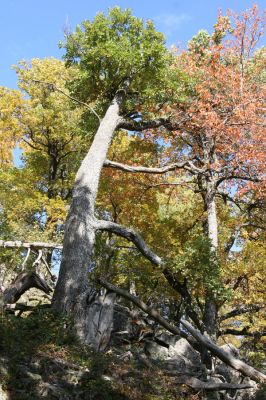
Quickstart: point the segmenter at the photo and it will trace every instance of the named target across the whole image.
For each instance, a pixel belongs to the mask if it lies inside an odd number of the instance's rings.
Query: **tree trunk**
[[[218,266],[217,249],[218,251],[218,229],[216,208],[215,197],[215,191],[213,183],[207,181],[207,191],[205,201],[205,206],[207,213],[207,235],[209,240],[210,246],[210,262],[212,266],[213,271],[213,275],[215,275],[215,270],[217,270]],[[215,296],[215,294],[211,288],[207,288],[206,293],[205,303],[204,310],[203,321],[206,331],[212,339],[216,340],[218,331],[217,322],[217,306]]]
[[[100,124],[92,144],[77,173],[74,186],[72,203],[66,223],[61,266],[58,279],[53,298],[53,309],[58,312],[67,314],[73,321],[76,334],[84,343],[90,345],[97,350],[101,347],[100,343],[103,339],[100,331],[95,329],[94,323],[96,318],[94,314],[101,314],[101,318],[109,320],[111,318],[105,318],[104,313],[112,314],[111,303],[106,307],[96,307],[94,302],[95,294],[94,290],[89,282],[88,277],[89,272],[93,265],[92,260],[95,237],[96,226],[94,214],[95,201],[97,196],[100,174],[111,142],[112,136],[118,125],[120,120],[119,109],[125,95],[125,90],[119,90]],[[106,327],[105,331],[107,335],[110,333]],[[99,302],[98,298],[95,303]],[[108,341],[106,337],[105,342]]]

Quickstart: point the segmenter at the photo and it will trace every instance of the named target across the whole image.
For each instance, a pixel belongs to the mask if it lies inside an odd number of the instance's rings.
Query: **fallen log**
[[[9,248],[25,248],[42,249],[46,248],[47,249],[61,249],[64,247],[62,246],[64,245],[55,243],[39,242],[32,242],[12,241],[8,241],[0,240],[0,247]]]
[[[186,329],[197,341],[199,343],[211,352],[212,355],[218,358],[225,363],[241,373],[255,381],[262,382],[266,382],[266,377],[264,374],[252,367],[242,361],[237,359],[231,355],[229,355],[216,345],[213,342],[190,325],[187,321],[181,320],[182,324]],[[153,318],[153,319],[170,332],[174,334],[180,335],[184,337],[184,332],[175,327],[167,321],[160,315],[158,311],[148,306],[142,300],[131,294],[127,291],[109,283],[102,278],[100,278],[99,283],[104,287],[108,289],[129,300],[144,311]]]
[[[238,390],[245,389],[254,388],[255,386],[251,384],[240,384],[217,382],[204,382],[194,377],[183,375],[181,376],[180,376],[175,380],[177,383],[184,384],[192,388],[198,390],[217,391],[230,390],[228,389],[234,390]]]
[[[10,311],[22,311],[22,312],[38,310],[42,309],[46,309],[51,308],[51,304],[41,304],[34,306],[29,305],[22,303],[18,303],[14,304],[6,304],[4,305],[4,309]]]
[[[238,359],[229,354],[215,344],[208,338],[192,327],[192,325],[186,321],[182,320],[180,322],[195,339],[209,350],[213,355],[217,357],[222,361],[236,370],[256,381],[262,382],[266,382],[266,376],[262,373],[249,365]]]

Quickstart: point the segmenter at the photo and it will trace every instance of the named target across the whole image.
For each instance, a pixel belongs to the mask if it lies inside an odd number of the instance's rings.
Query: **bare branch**
[[[149,129],[155,129],[164,126],[168,123],[170,121],[164,118],[159,118],[154,120],[146,121],[136,121],[132,119],[128,118],[128,119],[125,118],[120,120],[119,127],[121,129],[125,129],[129,131],[143,131]]]
[[[48,86],[51,90],[56,91],[57,91],[65,96],[71,100],[81,105],[82,105],[88,109],[96,116],[99,121],[100,122],[101,122],[101,118],[100,117],[97,113],[91,106],[86,103],[75,98],[69,95],[61,89],[57,87],[54,83],[45,82],[40,80],[37,80],[33,79],[32,81],[36,83],[39,83]]]
[[[182,168],[188,171],[193,174],[204,173],[206,169],[201,169],[196,167],[192,162],[191,160],[187,160],[183,162],[175,163],[162,167],[154,167],[134,166],[128,165],[109,160],[104,161],[104,167],[109,167],[121,170],[125,172],[136,173],[162,174],[167,173],[165,172],[173,171],[177,169],[182,169]]]
[[[31,288],[37,288],[42,291],[48,294],[53,290],[40,275],[34,272],[32,273],[27,273],[23,272],[18,275],[13,283],[5,290],[3,294],[3,298],[4,304],[16,303],[19,299],[25,292]]]
[[[237,359],[220,348],[216,345],[209,339],[191,326],[187,321],[181,320],[182,325],[186,328],[189,333],[200,343],[210,351],[213,355],[217,357],[228,365],[229,365],[236,370],[256,381],[262,382],[266,382],[266,377],[264,374],[252,367],[242,361]]]
[[[170,332],[176,335],[180,335],[181,333],[178,328],[173,326],[162,317],[158,311],[151,307],[150,307],[140,299],[137,297],[131,294],[127,291],[116,286],[111,284],[102,278],[101,279],[100,277],[99,282],[101,285],[109,290],[114,292],[123,297],[127,299],[133,303],[138,307],[145,312],[162,326],[168,330]]]
[[[25,266],[31,251],[30,246],[27,251],[27,253],[25,259],[23,261],[22,266],[21,267],[23,271]]]
[[[217,178],[216,185],[216,189],[223,181],[228,180],[242,180],[254,182],[261,182],[261,180],[260,179],[256,177],[252,177],[247,175],[243,175],[231,174],[232,175],[225,176],[218,179]]]
[[[223,321],[230,318],[250,312],[257,312],[266,307],[264,306],[266,305],[260,306],[262,305],[247,305],[249,306],[244,306],[240,307],[237,309],[232,310],[229,312],[225,314],[220,317],[220,321]]]
[[[250,384],[242,384],[215,382],[204,382],[195,377],[185,376],[187,375],[182,375],[178,377],[177,376],[176,382],[180,384],[184,384],[193,388],[197,390],[218,391],[233,389],[234,390],[239,389],[243,389],[254,388],[255,386],[249,383]]]
[[[205,336],[191,326],[187,321],[181,320],[182,324],[186,329],[201,345],[209,350],[213,355],[243,374],[243,375],[247,376],[256,381],[262,382],[266,382],[266,377],[264,374],[243,362],[228,354],[223,350],[216,345],[210,340]],[[154,319],[158,323],[172,333],[185,337],[189,336],[184,331],[180,331],[179,329],[172,325],[165,319],[160,315],[158,311],[153,308],[149,307],[140,299],[135,296],[131,295],[128,291],[119,288],[100,278],[99,283],[104,287],[116,293],[132,302]]]
[[[41,304],[34,306],[29,305],[22,303],[18,303],[14,304],[5,304],[4,308],[5,310],[18,311],[32,311],[36,310],[45,309],[51,308],[51,304]]]
[[[266,331],[261,331],[263,332],[258,331],[252,332],[248,330],[248,327],[244,327],[242,330],[236,329],[228,328],[219,332],[219,335],[230,335],[243,336],[247,336],[251,337],[258,338],[265,336],[266,336]]]
[[[166,267],[163,271],[164,275],[171,287],[179,293],[185,301],[186,305],[185,308],[188,315],[191,319],[197,328],[201,330],[203,328],[203,324],[200,321],[197,314],[192,305],[192,299],[187,287],[186,281],[185,280],[183,284],[178,280],[174,273],[173,273],[167,268]]]
[[[101,220],[97,220],[95,224],[96,229],[99,230],[111,232],[128,240],[134,243],[135,245],[142,254],[156,266],[161,266],[162,262],[161,258],[152,251],[147,245],[141,236],[132,229],[131,228],[127,228],[116,223],[109,221]]]
[[[43,249],[45,248],[50,249],[61,249],[64,247],[62,246],[64,245],[55,243],[39,242],[32,242],[12,241],[8,241],[0,240],[0,247],[9,248],[24,248]]]

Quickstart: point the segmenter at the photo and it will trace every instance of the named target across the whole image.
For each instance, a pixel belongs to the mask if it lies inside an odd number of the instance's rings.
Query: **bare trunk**
[[[218,267],[217,251],[218,247],[218,229],[216,207],[214,192],[214,188],[212,182],[207,182],[207,190],[205,202],[205,205],[207,213],[207,234],[210,244],[210,261],[214,270]],[[217,306],[215,298],[215,294],[211,288],[207,288],[206,293],[204,312],[203,320],[206,331],[215,341],[217,337]]]
[[[102,337],[110,335],[110,317],[105,318],[104,314],[105,310],[111,316],[113,299],[111,300],[107,297],[108,306],[98,298],[95,302],[95,293],[88,279],[89,270],[93,267],[92,260],[96,227],[94,215],[95,200],[96,200],[100,175],[113,134],[118,125],[120,119],[119,114],[119,107],[124,95],[124,91],[118,92],[100,124],[91,146],[77,173],[74,186],[72,203],[70,209],[65,228],[65,232],[62,259],[59,276],[53,299],[53,309],[60,313],[65,313],[73,320],[76,334],[84,343],[91,345],[98,350],[102,341],[108,341]],[[95,331],[95,318],[101,318],[108,321],[108,327],[102,328]],[[97,326],[101,325],[98,320]],[[96,313],[99,317],[94,317]]]

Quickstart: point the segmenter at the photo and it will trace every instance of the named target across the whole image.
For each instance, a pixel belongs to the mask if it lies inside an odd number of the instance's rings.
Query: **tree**
[[[264,122],[262,110],[263,106],[264,89],[260,79],[263,75],[262,58],[263,50],[255,51],[255,47],[262,32],[262,20],[255,5],[253,9],[236,17],[235,21],[231,26],[229,18],[220,15],[212,36],[202,31],[190,42],[189,50],[176,56],[175,71],[178,76],[181,69],[186,78],[182,80],[184,87],[183,92],[188,94],[185,98],[175,104],[165,103],[160,110],[160,116],[170,115],[169,121],[164,123],[165,130],[148,132],[149,135],[153,134],[156,141],[160,140],[167,142],[162,158],[173,163],[172,167],[151,168],[130,166],[107,160],[107,166],[133,173],[161,173],[177,169],[177,159],[180,167],[184,168],[191,177],[191,184],[196,186],[195,191],[201,194],[203,204],[203,209],[206,214],[206,220],[203,224],[203,232],[206,239],[198,249],[199,253],[204,249],[206,279],[204,284],[203,327],[213,338],[218,336],[218,309],[224,304],[221,271],[221,263],[226,254],[231,255],[230,251],[234,243],[235,231],[227,238],[228,242],[219,247],[218,238],[217,203],[222,207],[221,199],[227,202],[249,201],[251,192],[255,190],[262,192],[264,186],[263,179],[263,169],[265,154],[260,144],[264,142]],[[192,302],[187,286],[187,274],[182,282],[178,282],[178,275],[173,275],[169,269],[167,276],[169,283],[180,293],[186,302]],[[188,267],[195,270],[193,264],[200,259],[188,257]],[[194,313],[194,323],[200,327],[200,322]]]
[[[34,58],[31,63],[21,62],[16,68],[20,91],[9,91],[3,88],[3,95],[1,99],[6,108],[2,110],[4,117],[1,121],[5,135],[13,141],[11,146],[10,141],[2,137],[1,145],[7,146],[10,158],[12,149],[19,146],[22,151],[21,165],[18,167],[11,162],[2,164],[0,171],[0,184],[1,224],[3,228],[1,232],[1,239],[32,241],[61,241],[63,226],[72,189],[75,170],[82,154],[85,140],[79,120],[84,109],[75,107],[74,101],[67,97],[68,91],[66,87],[67,82],[72,79],[75,72],[73,68],[66,68],[62,61],[51,58],[42,60]],[[41,249],[33,247],[29,249],[23,249],[17,250],[14,257],[14,251],[8,250],[1,252],[1,259],[7,266],[11,276],[25,270],[31,269],[33,265],[39,256]],[[43,248],[41,257],[38,264],[42,264],[42,270],[47,278],[51,280],[51,274],[48,270],[45,263],[51,268],[53,248]],[[50,82],[48,86],[40,82]]]
[[[165,48],[163,35],[157,32],[150,21],[144,22],[132,16],[129,10],[122,12],[118,7],[109,11],[109,17],[98,13],[93,22],[85,21],[82,29],[78,27],[76,32],[68,36],[65,44],[66,50],[66,59],[69,64],[77,64],[80,69],[80,75],[73,83],[72,87],[77,88],[75,95],[81,94],[83,101],[96,103],[97,114],[100,115],[100,123],[90,148],[76,175],[71,206],[65,228],[64,242],[62,259],[58,281],[55,291],[53,302],[54,309],[60,312],[66,313],[73,318],[78,336],[87,344],[91,344],[98,349],[105,346],[110,333],[110,319],[111,313],[107,314],[107,321],[93,321],[100,305],[94,302],[90,306],[92,289],[88,277],[95,239],[96,230],[108,230],[112,228],[107,221],[98,221],[95,217],[95,203],[97,195],[100,175],[115,130],[119,128],[127,128],[128,124],[133,123],[139,115],[136,110],[139,102],[156,94],[156,90],[163,81],[166,68],[169,62],[169,56]],[[105,338],[102,331],[106,332]]]

